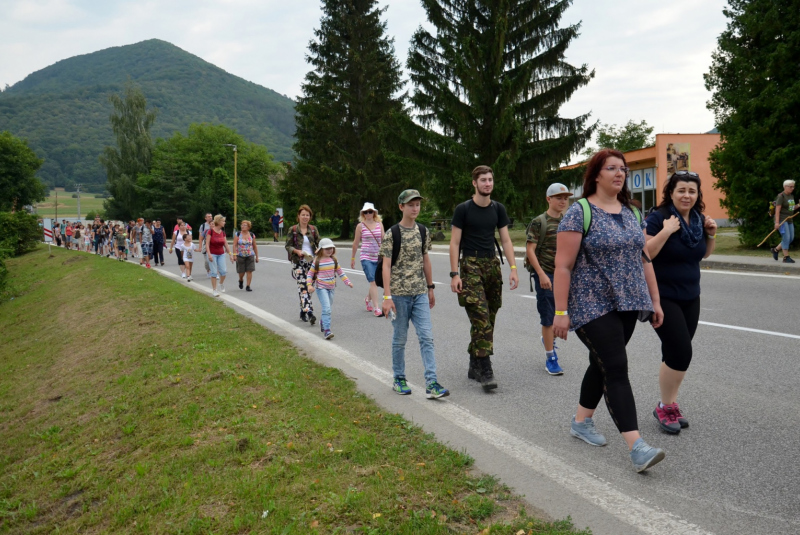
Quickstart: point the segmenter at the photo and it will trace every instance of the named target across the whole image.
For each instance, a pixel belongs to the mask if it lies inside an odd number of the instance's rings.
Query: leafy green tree
[[[630,119],[628,123],[620,127],[615,125],[610,125],[601,123],[597,129],[597,143],[600,148],[610,148],[625,152],[639,149],[653,145],[656,141],[652,135],[654,128],[650,126],[643,119],[639,124]],[[582,153],[586,156],[589,157],[596,152],[599,148],[588,148]]]
[[[385,35],[386,25],[381,18],[387,8],[379,9],[376,0],[323,0],[323,15],[319,29],[315,30],[316,39],[310,43],[307,60],[313,68],[306,76],[297,105],[297,128],[294,149],[299,158],[282,184],[285,207],[306,203],[321,215],[342,220],[341,236],[350,236],[351,223],[364,201],[372,201],[385,212],[391,209],[402,186],[401,171],[395,168],[400,161],[391,154],[391,149],[384,134],[393,114],[403,114],[403,97],[397,95],[401,88],[400,66],[394,55],[393,41]]]
[[[716,179],[716,187],[725,194],[722,204],[731,218],[740,221],[740,239],[744,245],[755,245],[772,230],[774,221],[767,216],[767,203],[777,196],[785,179],[795,177],[800,166],[800,28],[800,11],[796,2],[791,0],[731,0],[724,13],[729,20],[726,30],[719,36],[717,49],[713,54],[709,73],[705,75],[706,88],[714,93],[706,106],[714,112],[721,141],[710,157],[712,173]]]
[[[39,227],[37,218],[23,210],[19,210],[13,213],[5,212],[0,212],[0,257],[5,256],[19,256],[36,248],[38,244],[43,238],[43,229]]]
[[[35,175],[43,163],[29,147],[26,141],[20,139],[6,131],[0,133],[0,211],[20,210],[23,206],[42,201],[46,198],[46,188]]]
[[[154,149],[150,173],[139,174],[136,190],[144,207],[139,215],[151,218],[160,217],[162,221],[169,222],[181,217],[191,222],[200,222],[206,212],[221,213],[229,219],[229,231],[233,224],[234,158],[232,147],[226,145],[236,145],[238,154],[237,177],[238,202],[237,207],[239,221],[251,217],[251,212],[257,216],[262,216],[263,206],[251,211],[251,208],[265,203],[275,205],[275,197],[272,179],[282,171],[280,165],[275,163],[265,147],[249,142],[233,130],[223,125],[191,124],[186,135],[177,133],[168,139],[159,139]],[[259,224],[264,227],[268,222],[259,220]]]
[[[428,187],[441,209],[450,210],[472,191],[469,172],[478,164],[491,165],[495,171],[497,195],[516,213],[526,212],[541,201],[547,171],[566,161],[591,138],[595,125],[587,126],[589,114],[570,119],[559,117],[559,109],[580,88],[587,84],[594,75],[585,65],[576,68],[564,61],[567,46],[578,36],[579,24],[559,28],[559,22],[572,0],[468,0],[461,2],[446,0],[422,0],[429,21],[435,29],[435,34],[422,27],[414,34],[408,61],[411,80],[416,88],[411,100],[425,132],[413,134],[419,155],[436,169]]]
[[[107,188],[112,196],[104,202],[105,213],[111,218],[127,220],[137,215],[140,204],[135,186],[138,175],[149,171],[153,148],[150,131],[156,117],[155,110],[147,110],[147,103],[143,92],[129,80],[126,85],[122,96],[115,94],[108,96],[115,112],[109,117],[116,142],[116,147],[106,147],[99,159],[106,171],[108,182]]]

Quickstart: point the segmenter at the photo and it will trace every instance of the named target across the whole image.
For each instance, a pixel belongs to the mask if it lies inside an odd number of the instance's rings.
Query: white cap
[[[560,183],[552,183],[548,188],[546,194],[547,197],[553,197],[551,196],[566,194],[571,197],[573,195],[566,186]]]
[[[323,238],[320,242],[316,252],[318,252],[323,249],[328,248],[334,248],[335,250],[335,246],[332,240],[328,238]]]
[[[368,202],[365,202],[360,212],[363,212],[369,210],[377,211],[372,203]]]

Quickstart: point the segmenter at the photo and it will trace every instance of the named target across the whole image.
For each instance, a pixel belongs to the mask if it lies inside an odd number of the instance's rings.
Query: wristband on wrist
[[[512,265],[511,264],[510,269],[514,269],[513,270],[517,269],[517,266],[516,265]]]
[[[568,314],[568,312],[566,311],[562,311],[556,310],[555,313],[556,316],[567,316]]]
[[[392,296],[390,295],[388,296],[383,296],[383,300],[391,300],[392,298]]]
[[[705,236],[709,239],[715,239],[716,236],[714,235],[710,235],[708,234]]]

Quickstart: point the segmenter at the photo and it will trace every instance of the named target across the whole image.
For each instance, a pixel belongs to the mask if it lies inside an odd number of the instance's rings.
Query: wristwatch
[[[427,286],[428,289],[435,289],[435,284],[432,284]]]
[[[457,272],[450,272],[450,274],[449,274],[452,279],[454,277],[460,274]]]

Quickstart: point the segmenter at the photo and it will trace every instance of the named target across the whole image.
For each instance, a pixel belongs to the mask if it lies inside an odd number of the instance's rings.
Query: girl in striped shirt
[[[355,269],[356,253],[359,246],[361,246],[360,261],[369,285],[368,294],[365,301],[367,311],[373,312],[376,317],[383,317],[381,307],[382,303],[377,285],[375,283],[375,275],[378,264],[379,251],[384,235],[384,231],[380,216],[372,203],[366,202],[360,211],[360,221],[355,230],[351,259],[351,269]]]
[[[335,247],[331,239],[325,238],[320,241],[313,264],[308,272],[306,281],[309,294],[318,289],[318,298],[322,307],[322,313],[320,327],[326,340],[331,340],[334,336],[331,330],[331,308],[333,300],[337,275],[341,278],[344,284],[353,288],[353,284],[344,273],[335,256]]]

